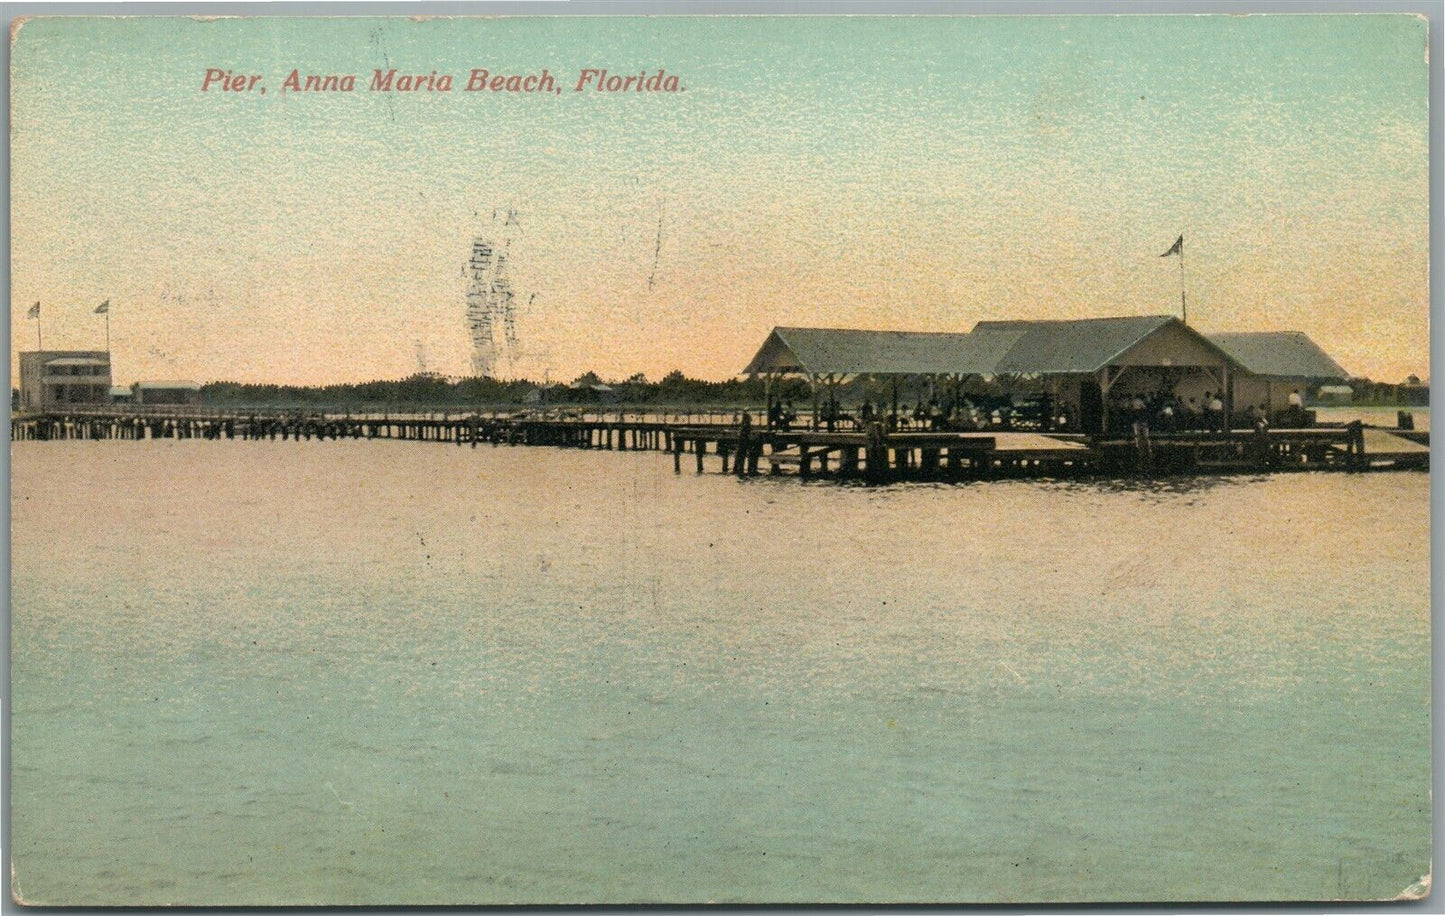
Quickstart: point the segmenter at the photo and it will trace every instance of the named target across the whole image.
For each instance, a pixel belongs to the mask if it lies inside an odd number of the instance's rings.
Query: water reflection
[[[1049,476],[985,479],[907,480],[874,483],[858,477],[819,477],[801,481],[794,475],[765,476],[738,479],[740,484],[790,488],[860,490],[885,496],[890,493],[949,492],[972,491],[985,496],[991,488],[1022,487],[1033,490],[1080,494],[1116,494],[1133,495],[1146,500],[1165,500],[1219,490],[1254,486],[1269,482],[1273,475],[1251,473],[1247,474],[1187,474],[1153,477],[1125,477],[1103,476],[1053,477]]]
[[[1060,479],[1039,482],[1047,489],[1065,492],[1089,494],[1121,494],[1132,495],[1142,500],[1163,502],[1186,496],[1259,485],[1270,481],[1271,475],[1261,474],[1210,475],[1193,474],[1150,478],[1134,477],[1115,477]]]

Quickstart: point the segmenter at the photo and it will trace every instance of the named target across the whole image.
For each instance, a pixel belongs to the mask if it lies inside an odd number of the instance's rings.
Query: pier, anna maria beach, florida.
[[[1429,29],[1415,15],[550,16],[531,16],[39,16],[11,28],[11,361],[10,892],[18,902],[53,906],[986,904],[1420,899],[1432,886],[1429,253]]]

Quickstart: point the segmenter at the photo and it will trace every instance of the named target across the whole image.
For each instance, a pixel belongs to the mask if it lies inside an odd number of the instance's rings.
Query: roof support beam
[[[1109,426],[1109,393],[1112,386],[1117,380],[1122,371],[1111,378],[1110,366],[1106,365],[1098,372],[1098,379],[1101,395],[1101,414],[1101,432],[1107,433]]]

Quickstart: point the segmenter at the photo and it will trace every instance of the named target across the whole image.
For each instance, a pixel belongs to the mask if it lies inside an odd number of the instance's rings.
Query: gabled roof
[[[108,354],[103,350],[37,350],[35,351],[21,351],[19,355],[24,361],[38,360],[43,363],[58,358],[86,358],[109,359]]]
[[[1022,332],[1013,331],[984,335],[956,333],[911,332],[783,327],[776,327],[744,371],[746,375],[767,372],[801,372],[820,375],[862,373],[887,374],[991,374],[995,364]]]
[[[1186,327],[1172,316],[1139,316],[1131,317],[1045,321],[983,321],[975,326],[974,333],[998,333],[1008,331],[1022,331],[1021,335],[995,367],[997,373],[1042,374],[1093,373],[1159,330],[1173,323]],[[1210,350],[1217,348],[1201,337]]]
[[[1174,336],[1157,341],[1168,350],[1182,348],[1192,354],[1208,353],[1226,365],[1265,375],[1325,379],[1346,378],[1346,373],[1303,334],[1228,334],[1205,336],[1172,316],[1135,316],[1111,318],[1031,321],[1019,320],[978,322],[970,333],[936,333],[781,327],[775,328],[743,373],[795,372],[819,375],[868,373],[884,375],[995,375],[1007,373],[1029,375],[1093,374],[1133,352],[1135,358],[1149,359],[1149,351],[1135,352],[1135,348],[1166,329]]]
[[[1305,334],[1301,332],[1234,332],[1208,335],[1208,338],[1251,372],[1257,375],[1289,378],[1331,380],[1348,378],[1348,373]]]

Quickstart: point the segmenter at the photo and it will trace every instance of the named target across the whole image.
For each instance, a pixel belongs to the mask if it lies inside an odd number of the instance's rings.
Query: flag
[[[104,314],[108,313],[110,305],[108,298],[94,310],[94,314]]]
[[[1177,254],[1182,257],[1183,249],[1183,236],[1181,234],[1176,241],[1161,257],[1166,257]]]
[[[28,311],[28,319],[39,319],[41,304],[38,300]]]

